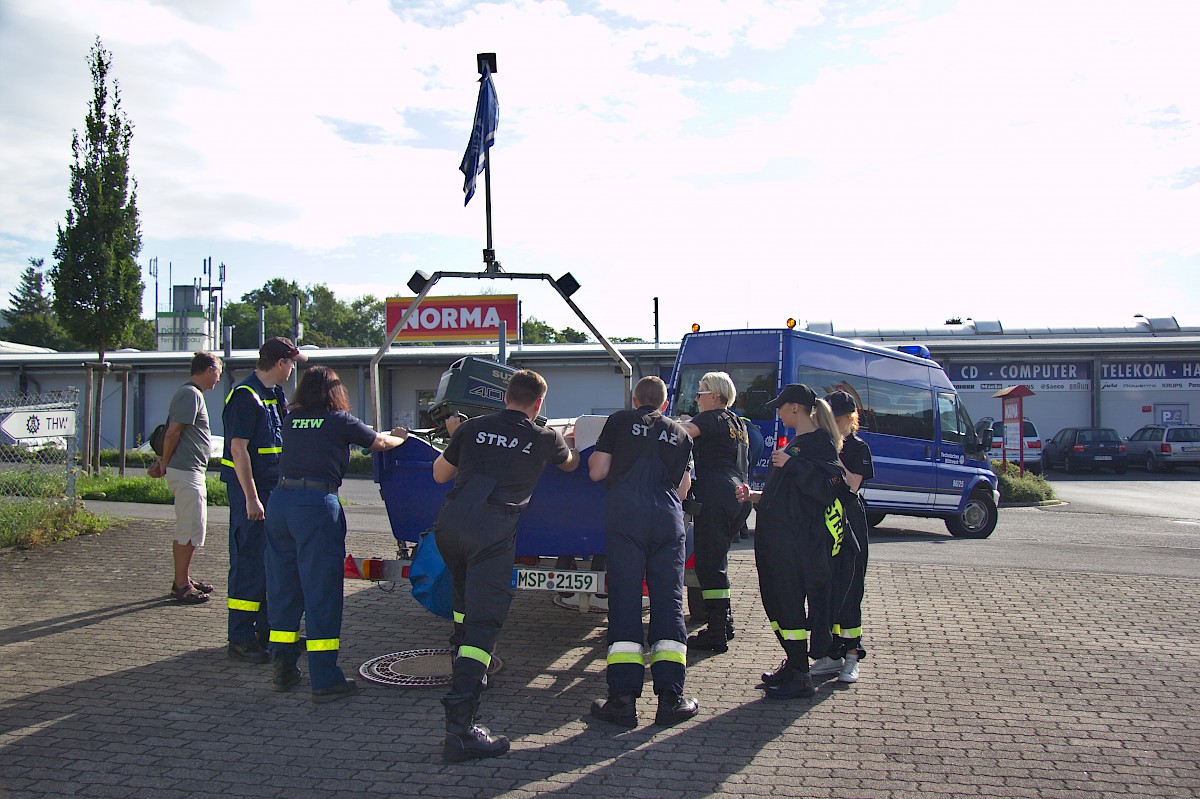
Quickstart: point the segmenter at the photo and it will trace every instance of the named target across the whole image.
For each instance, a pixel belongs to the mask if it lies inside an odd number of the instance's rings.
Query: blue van
[[[872,447],[875,476],[864,489],[870,524],[875,527],[887,514],[942,518],[953,536],[984,539],[994,531],[998,518],[997,478],[986,459],[990,441],[981,441],[962,402],[941,367],[930,358],[792,328],[696,332],[683,336],[669,387],[672,416],[698,413],[695,397],[701,375],[711,371],[727,371],[738,390],[735,411],[759,425],[766,442],[762,458],[753,466],[752,482],[759,483],[765,476],[771,451],[786,442],[787,431],[765,403],[774,398],[785,383],[805,383],[821,396],[840,389],[854,396],[859,407],[860,435]]]

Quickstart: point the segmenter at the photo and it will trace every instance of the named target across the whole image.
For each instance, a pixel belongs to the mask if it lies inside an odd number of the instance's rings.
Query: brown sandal
[[[190,585],[182,589],[176,588],[173,584],[171,590],[171,598],[175,601],[185,604],[199,604],[208,602],[210,598],[208,594],[197,591],[194,586]]]

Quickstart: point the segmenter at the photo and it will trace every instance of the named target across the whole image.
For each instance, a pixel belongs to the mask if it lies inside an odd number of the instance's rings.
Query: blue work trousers
[[[266,596],[265,555],[265,525],[263,520],[249,521],[246,512],[246,498],[240,482],[226,483],[230,509],[228,598],[228,640],[232,643],[247,643],[257,640],[265,642],[269,631]],[[266,507],[275,482],[255,479],[260,502]]]
[[[312,690],[319,690],[339,684],[346,677],[337,665],[343,609],[343,591],[346,521],[337,495],[310,488],[278,488],[272,493],[266,515],[266,541],[267,590],[270,598],[271,657],[294,665],[299,657],[299,634],[302,615],[305,621],[306,641]]]
[[[646,662],[649,661],[655,695],[665,692],[682,695],[685,675],[686,631],[682,603],[686,537],[681,506],[675,493],[654,492],[651,484],[630,482],[613,486],[608,499],[606,540],[609,617],[607,637],[608,649],[606,676],[609,694],[641,694]],[[642,617],[643,579],[648,590],[650,602],[649,638],[651,645],[649,653],[645,653]]]

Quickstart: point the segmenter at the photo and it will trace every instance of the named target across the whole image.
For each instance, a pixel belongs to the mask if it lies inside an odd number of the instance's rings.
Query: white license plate
[[[1093,460],[1100,461],[1111,461],[1113,456],[1095,456]]]
[[[1183,446],[1181,448],[1183,452],[1195,452],[1200,451],[1200,447],[1190,446]]]
[[[532,590],[563,591],[589,593],[603,593],[605,572],[541,569],[514,567],[512,574],[511,587],[520,590]]]

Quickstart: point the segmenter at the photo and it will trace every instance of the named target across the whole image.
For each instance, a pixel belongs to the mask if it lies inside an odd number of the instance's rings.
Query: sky
[[[832,321],[836,330],[941,327],[949,317],[1000,320],[1006,328],[1128,325],[1136,313],[1200,326],[1200,5],[1191,0],[510,0],[503,2],[368,0],[0,0],[0,304],[5,306],[31,256],[51,262],[57,227],[66,220],[72,130],[82,129],[92,85],[86,55],[96,35],[108,50],[134,132],[130,156],[142,226],[146,318],[155,312],[156,280],[145,271],[156,257],[159,308],[166,311],[167,286],[200,279],[204,257],[226,265],[226,300],[236,300],[276,276],[329,287],[339,298],[403,296],[413,270],[481,272],[486,233],[483,185],[465,209],[459,165],[469,137],[478,89],[475,53],[496,52],[499,125],[491,154],[493,245],[505,272],[573,274],[582,287],[572,299],[606,336],[654,337],[654,297],[658,297],[660,337],[675,342],[693,323],[711,329]],[[524,314],[558,327],[583,325],[548,285],[533,281],[447,279],[434,294],[518,293]]]

